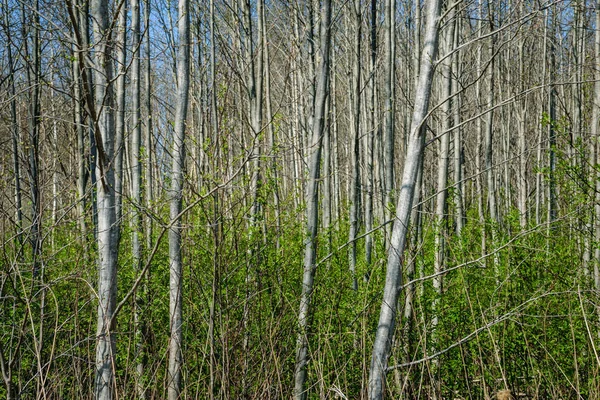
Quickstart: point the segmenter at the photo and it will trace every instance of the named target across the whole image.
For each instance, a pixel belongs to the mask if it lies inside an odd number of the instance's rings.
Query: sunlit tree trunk
[[[88,110],[91,118],[94,122],[94,138],[96,143],[98,158],[96,165],[97,182],[96,186],[97,196],[98,227],[97,232],[98,260],[98,293],[99,299],[96,338],[96,367],[95,392],[97,400],[111,400],[114,396],[114,380],[116,340],[112,332],[114,325],[113,314],[116,303],[117,271],[118,227],[116,223],[114,186],[115,182],[115,174],[111,162],[114,156],[115,133],[114,114],[112,45],[108,31],[110,26],[108,4],[108,0],[93,0],[90,4],[93,26],[94,41],[96,42],[94,84],[95,104],[89,104]]]
[[[127,26],[128,2],[124,1],[119,11],[118,34],[118,41],[116,45],[117,55],[117,76],[115,80],[115,87],[116,91],[115,96],[116,107],[115,114],[115,128],[116,132],[115,145],[115,211],[117,224],[121,224],[122,218],[123,180],[123,165],[124,139],[126,135],[126,127],[125,123],[126,111],[126,92],[127,56]]]
[[[369,232],[373,229],[374,213],[374,193],[375,189],[374,176],[374,148],[375,138],[379,125],[377,121],[378,116],[376,111],[377,97],[376,72],[377,54],[377,0],[371,0],[370,44],[370,59],[369,70],[368,89],[369,128],[366,141],[365,158],[366,175],[365,186],[366,195],[365,198],[365,229],[367,233],[365,237],[365,261],[369,269],[372,260],[373,244],[373,236]]]
[[[415,185],[424,148],[424,132],[421,128],[428,112],[430,95],[437,50],[440,0],[429,0],[427,4],[426,17],[425,40],[421,58],[419,79],[415,91],[415,100],[401,189],[399,194],[389,250],[388,254],[386,278],[380,316],[375,338],[371,363],[369,381],[369,399],[378,400],[382,398],[384,390],[385,377],[396,320],[397,303],[402,284],[402,267],[404,263],[403,258],[414,196]]]
[[[385,216],[386,220],[391,220],[393,213],[394,191],[395,187],[394,166],[395,128],[395,28],[396,0],[386,0],[385,9],[384,43],[383,45],[385,57],[383,74],[384,76],[383,93],[384,99],[384,135],[385,197]],[[391,238],[391,224],[388,224],[386,230],[386,241],[388,245]],[[416,39],[420,40],[419,28],[415,30]]]
[[[450,130],[452,126],[454,117],[453,112],[453,101],[450,97],[452,93],[452,54],[443,60],[441,65],[442,83],[441,97],[444,102],[442,106],[442,135],[439,141],[439,148],[436,205],[435,214],[435,228],[436,232],[435,239],[434,270],[433,286],[435,291],[435,297],[432,305],[433,311],[431,328],[434,353],[437,345],[437,327],[439,323],[440,303],[443,290],[443,277],[442,273],[445,268],[446,259],[445,250],[445,242],[447,219],[447,195],[450,140]],[[455,9],[447,10],[448,26],[443,35],[443,45],[445,53],[450,54],[453,48],[455,23],[454,18]],[[438,364],[436,359],[434,366],[434,390],[433,394],[435,398],[440,397],[440,383],[437,370]]]
[[[20,135],[17,114],[17,99],[15,87],[15,66],[12,53],[12,49],[11,28],[8,9],[8,0],[5,0],[4,5],[7,10],[4,14],[4,25],[7,41],[6,48],[8,65],[9,69],[8,82],[10,99],[11,131],[12,157],[13,170],[15,210],[15,220],[16,224],[15,229],[17,244],[20,248],[23,244],[23,238],[22,234],[23,224],[22,201],[20,161]]]
[[[169,288],[170,296],[170,335],[168,373],[167,379],[168,387],[168,400],[178,400],[181,394],[182,342],[182,278],[181,235],[182,229],[181,220],[185,156],[185,138],[189,88],[190,37],[189,20],[189,0],[178,0],[178,29],[179,41],[177,53],[177,98],[174,131],[174,138],[172,154],[171,184],[169,193],[170,213],[171,226],[168,233],[169,246],[170,282]]]
[[[305,386],[307,372],[306,368],[308,360],[308,343],[310,308],[314,278],[316,270],[316,244],[318,225],[318,216],[319,194],[318,185],[320,178],[320,170],[322,143],[326,120],[325,111],[329,85],[329,58],[331,38],[331,0],[323,0],[321,7],[320,62],[317,71],[317,81],[314,103],[314,118],[312,126],[311,143],[311,153],[309,163],[309,177],[306,202],[307,206],[307,220],[304,259],[304,270],[302,284],[302,292],[299,309],[296,360],[294,379],[294,399],[301,400],[308,398]]]
[[[592,168],[595,185],[593,226],[594,224],[594,239],[596,243],[600,243],[600,174],[596,169],[600,151],[600,142],[599,144],[600,134],[599,128],[600,120],[600,70],[596,69],[594,76],[595,80],[594,85],[594,90],[592,116],[592,139],[594,147],[591,152],[590,163]],[[596,246],[594,253],[593,273],[594,281],[594,287],[597,291],[600,290],[600,247]],[[594,39],[594,56],[596,64],[600,63],[600,29],[596,29]],[[600,27],[600,1],[596,1],[595,16],[595,21],[596,27]],[[600,317],[600,307],[596,307],[596,312],[599,319]]]
[[[361,5],[359,0],[354,0],[352,8],[354,31],[353,47],[352,50],[353,60],[350,87],[351,111],[350,115],[352,136],[351,165],[352,171],[351,175],[350,208],[350,228],[349,232],[350,254],[349,259],[350,271],[352,278],[352,287],[355,292],[358,288],[356,276],[356,237],[358,232],[359,222],[360,194],[360,134],[361,82],[360,78],[361,62],[361,40],[362,28]]]

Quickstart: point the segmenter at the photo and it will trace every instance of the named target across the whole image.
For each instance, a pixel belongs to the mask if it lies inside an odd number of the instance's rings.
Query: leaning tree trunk
[[[190,42],[189,19],[189,0],[179,0],[178,8],[179,16],[178,28],[179,36],[179,46],[177,54],[177,97],[172,157],[171,185],[169,195],[171,224],[168,235],[169,239],[170,285],[170,336],[168,374],[168,400],[179,400],[181,389],[181,375],[182,355],[181,351],[182,333],[182,271],[181,248],[181,220],[183,185],[185,153],[184,142],[189,90],[189,61],[190,57],[189,46]]]
[[[420,73],[415,92],[415,101],[401,188],[398,199],[390,246],[388,252],[386,279],[379,321],[374,342],[369,381],[369,398],[373,400],[381,399],[384,392],[385,375],[392,341],[394,334],[396,320],[397,304],[402,284],[402,273],[403,257],[409,225],[416,181],[420,164],[424,149],[424,136],[425,130],[420,129],[425,122],[428,110],[438,39],[438,26],[440,10],[440,0],[430,0],[427,2],[425,39],[420,66]]]
[[[331,36],[331,0],[324,0],[321,9],[322,20],[321,27],[321,60],[317,75],[317,82],[314,103],[314,118],[312,128],[311,148],[313,152],[310,158],[309,166],[309,178],[307,190],[307,227],[305,245],[303,282],[298,321],[297,350],[296,354],[294,398],[298,400],[307,399],[307,393],[304,388],[306,379],[306,367],[308,359],[308,322],[310,314],[310,304],[313,288],[314,277],[316,269],[316,240],[318,225],[318,208],[319,198],[318,183],[320,179],[321,147],[325,126],[325,112],[328,93],[330,40]]]

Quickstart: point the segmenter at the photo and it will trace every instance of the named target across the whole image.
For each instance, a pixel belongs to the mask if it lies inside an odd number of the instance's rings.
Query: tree
[[[174,138],[172,154],[171,183],[169,194],[170,213],[169,246],[169,268],[170,272],[169,289],[170,340],[169,345],[168,385],[168,400],[177,400],[181,394],[182,342],[182,279],[183,267],[181,253],[181,234],[182,230],[181,221],[185,156],[185,136],[189,89],[190,36],[189,23],[189,0],[178,0],[178,27],[179,41],[177,53],[177,99],[174,130]]]
[[[331,39],[331,0],[324,0],[321,6],[320,61],[316,77],[317,81],[315,93],[311,139],[311,148],[312,152],[309,163],[309,179],[307,189],[306,233],[304,255],[304,269],[302,283],[302,290],[298,320],[298,329],[296,349],[296,360],[294,378],[294,398],[299,400],[308,398],[305,386],[307,372],[306,368],[308,360],[308,339],[310,311],[310,304],[313,290],[316,267],[316,245],[318,222],[319,186],[322,142],[326,121],[325,110],[329,84],[329,63]]]
[[[369,379],[369,399],[376,400],[382,398],[386,371],[391,344],[395,328],[397,303],[402,283],[401,271],[413,200],[416,180],[424,148],[424,131],[420,128],[425,122],[428,111],[431,88],[437,50],[440,0],[429,0],[427,4],[426,17],[425,40],[421,58],[419,79],[414,90],[416,94],[401,188],[399,194],[388,254],[385,284],[381,310],[373,348]]]

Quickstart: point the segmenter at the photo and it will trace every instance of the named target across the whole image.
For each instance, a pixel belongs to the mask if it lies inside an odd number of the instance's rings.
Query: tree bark
[[[316,270],[316,241],[318,226],[318,212],[319,196],[318,183],[320,179],[320,170],[322,143],[326,120],[325,110],[329,84],[329,61],[331,38],[331,0],[323,0],[321,7],[321,32],[320,45],[321,58],[316,77],[317,81],[314,102],[314,118],[312,126],[311,148],[312,152],[309,165],[309,178],[307,190],[307,220],[304,259],[304,269],[302,285],[302,292],[299,310],[296,361],[294,379],[294,399],[303,400],[307,398],[307,392],[304,387],[306,380],[308,357],[308,338],[310,311],[310,304],[312,295],[314,278]]]
[[[384,129],[385,135],[384,139],[385,191],[385,216],[386,220],[391,220],[393,215],[392,206],[394,199],[395,182],[394,171],[395,123],[395,28],[396,0],[386,0],[385,9],[384,48],[385,55],[384,72],[384,88],[383,93],[385,101],[384,106]],[[391,228],[388,223],[386,230],[386,242],[388,245],[391,238]],[[418,27],[415,31],[416,38],[419,39]],[[419,74],[415,70],[414,74]]]
[[[189,89],[190,36],[189,21],[189,0],[178,0],[178,25],[179,41],[177,55],[177,97],[172,156],[171,185],[169,193],[170,213],[171,226],[168,233],[169,241],[170,285],[170,337],[168,375],[168,400],[178,400],[181,392],[182,342],[182,279],[181,234],[182,230],[181,221],[185,152],[185,136]]]
[[[380,316],[375,338],[373,349],[369,381],[369,399],[378,400],[382,398],[384,391],[385,375],[393,336],[395,328],[397,304],[402,282],[402,276],[403,254],[405,247],[414,195],[415,185],[424,148],[424,136],[425,130],[421,129],[427,115],[436,56],[438,39],[438,26],[440,11],[440,0],[431,0],[427,2],[425,40],[421,58],[419,79],[415,91],[415,100],[401,189],[399,195],[388,255],[386,278]]]
[[[440,141],[438,163],[438,174],[435,219],[435,228],[436,232],[435,239],[434,270],[433,286],[435,291],[434,300],[432,306],[432,325],[431,323],[433,353],[436,353],[437,341],[437,328],[439,321],[439,307],[443,290],[443,277],[442,273],[445,268],[445,242],[447,218],[447,195],[450,140],[450,130],[452,126],[454,117],[452,113],[453,102],[451,98],[452,90],[452,60],[454,56],[450,55],[443,60],[441,66],[442,80],[442,98],[444,102],[442,106],[442,132],[447,132],[442,134]],[[444,49],[447,55],[452,52],[454,39],[454,7],[447,11],[448,27],[444,34]],[[440,383],[437,376],[437,360],[434,360],[434,390],[433,394],[435,399],[440,396]]]
[[[352,52],[353,56],[352,70],[349,96],[351,100],[351,126],[352,138],[351,166],[352,170],[351,181],[350,218],[349,241],[350,245],[349,264],[352,281],[352,287],[354,291],[358,290],[358,286],[356,276],[356,240],[359,224],[360,190],[360,133],[361,83],[360,79],[361,63],[361,29],[362,25],[361,8],[360,0],[354,0],[353,5],[354,40]]]
[[[89,4],[93,22],[93,33],[96,44],[95,61],[97,71],[94,75],[95,91],[95,104],[89,104],[90,117],[94,120],[94,133],[98,154],[96,165],[97,183],[97,201],[98,223],[97,237],[98,255],[98,293],[99,299],[96,338],[96,371],[95,386],[96,400],[111,400],[114,396],[114,380],[116,340],[112,332],[114,325],[113,314],[116,303],[117,271],[118,229],[116,222],[114,185],[115,181],[114,169],[110,165],[114,155],[115,131],[113,108],[114,104],[112,83],[113,75],[112,45],[108,30],[109,22],[108,0],[94,0]]]

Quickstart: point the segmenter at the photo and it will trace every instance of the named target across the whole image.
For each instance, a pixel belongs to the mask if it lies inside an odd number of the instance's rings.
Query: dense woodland
[[[511,398],[575,398],[600,398],[600,1],[558,0],[0,0],[0,342],[1,398],[12,399],[414,399]]]

